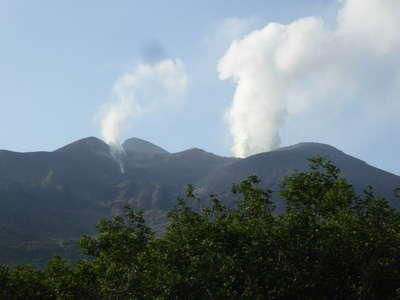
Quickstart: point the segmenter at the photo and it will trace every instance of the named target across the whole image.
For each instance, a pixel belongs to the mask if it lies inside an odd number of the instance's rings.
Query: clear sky
[[[197,147],[222,155],[232,155],[233,136],[226,115],[231,108],[238,86],[232,78],[244,76],[226,60],[225,70],[233,74],[225,80],[220,79],[222,70],[217,66],[234,40],[243,40],[254,30],[260,30],[272,22],[287,24],[308,16],[316,16],[324,20],[327,28],[334,27],[340,3],[336,0],[248,0],[214,1],[154,0],[142,1],[126,0],[108,1],[104,0],[68,1],[41,0],[37,1],[0,0],[0,149],[23,151],[53,150],[75,140],[89,136],[102,137],[99,122],[99,109],[113,99],[113,88],[122,76],[139,65],[154,64],[164,59],[178,60],[182,62],[188,83],[181,103],[172,109],[162,108],[127,121],[121,130],[120,140],[131,137],[138,137],[152,142],[172,152]],[[400,175],[400,164],[397,157],[400,147],[400,117],[378,117],[368,126],[362,126],[370,117],[363,117],[364,109],[359,109],[360,101],[352,101],[346,104],[341,103],[340,117],[329,118],[332,108],[329,104],[317,109],[318,103],[304,113],[302,109],[286,109],[289,116],[278,126],[282,146],[308,141],[324,142],[380,168]],[[316,85],[307,90],[308,81],[290,81],[292,85],[311,94]],[[381,68],[380,74],[385,74],[385,64],[378,60],[368,69]],[[398,101],[399,95],[391,90],[389,102]],[[246,53],[249,45],[242,41],[240,53]],[[342,98],[361,97],[363,93],[353,93]],[[386,100],[374,105],[385,106]],[[304,99],[307,95],[299,93],[299,97]],[[340,95],[336,89],[332,97]],[[392,109],[400,106],[388,104]],[[364,93],[370,94],[366,86]],[[313,51],[318,54],[318,46]]]

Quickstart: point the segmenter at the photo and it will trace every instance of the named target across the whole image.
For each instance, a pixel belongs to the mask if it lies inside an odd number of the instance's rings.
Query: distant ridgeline
[[[52,152],[17,153],[0,149],[0,263],[10,265],[21,263],[30,263],[34,265],[44,265],[54,252],[70,258],[79,258],[77,240],[85,233],[94,234],[97,221],[120,212],[123,206],[128,205],[135,209],[143,210],[148,223],[157,231],[161,231],[166,222],[165,211],[176,203],[176,197],[182,197],[186,184],[192,184],[196,187],[195,191],[201,198],[213,194],[219,194],[221,199],[227,199],[232,183],[240,181],[250,175],[257,175],[262,181],[262,185],[274,190],[278,189],[280,180],[286,175],[296,170],[305,171],[309,169],[307,159],[319,155],[329,159],[342,170],[342,175],[352,183],[356,191],[360,193],[370,185],[375,189],[376,195],[386,197],[395,208],[400,209],[400,204],[394,200],[393,191],[396,187],[400,187],[400,177],[373,167],[328,145],[313,143],[303,143],[269,152],[257,154],[244,159],[220,156],[195,148],[176,153],[171,153],[149,142],[136,138],[129,139],[123,143],[117,160],[107,144],[96,138],[90,137],[72,143]],[[282,203],[276,194],[274,198],[279,211],[282,211]]]

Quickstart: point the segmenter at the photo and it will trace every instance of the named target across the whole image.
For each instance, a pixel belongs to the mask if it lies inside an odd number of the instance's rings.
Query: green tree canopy
[[[156,236],[146,224],[142,213],[126,208],[124,214],[99,223],[97,236],[83,236],[81,243],[82,252],[92,258],[72,264],[56,256],[45,269],[37,270],[26,267],[14,269],[0,268],[0,295],[5,299],[395,299],[400,285],[400,213],[392,208],[385,199],[376,197],[371,188],[367,189],[362,197],[356,195],[350,183],[340,176],[340,171],[328,161],[318,157],[311,160],[311,172],[292,173],[283,179],[279,194],[286,203],[286,213],[275,214],[271,190],[262,188],[257,177],[252,176],[231,188],[236,201],[234,206],[226,206],[213,194],[207,203],[195,196],[193,186],[188,187],[186,200],[178,199],[176,206],[168,213],[169,223],[164,234]]]

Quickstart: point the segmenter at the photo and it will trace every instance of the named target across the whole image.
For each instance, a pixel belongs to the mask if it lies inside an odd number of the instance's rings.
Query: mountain
[[[237,182],[250,175],[256,175],[262,180],[263,184],[274,190],[278,190],[280,179],[296,170],[301,172],[309,170],[309,163],[308,159],[317,155],[325,157],[333,162],[341,171],[341,175],[345,177],[350,181],[357,192],[361,194],[368,186],[373,186],[376,195],[384,197],[389,200],[394,207],[400,210],[400,203],[394,199],[393,194],[394,189],[400,186],[400,177],[369,165],[363,161],[353,157],[329,145],[318,143],[300,143],[292,146],[280,148],[273,151],[257,154],[244,159],[239,160],[227,166],[218,169],[211,173],[202,181],[203,193],[217,193],[223,195],[227,193],[226,187],[233,182]],[[282,207],[282,203],[276,198],[278,206]]]
[[[141,153],[149,155],[168,154],[169,152],[162,148],[147,141],[137,138],[131,138],[123,142],[122,146],[126,153],[130,153],[133,154],[137,153]]]
[[[308,158],[318,155],[329,157],[342,171],[343,175],[351,181],[359,193],[369,185],[373,185],[377,193],[389,199],[395,208],[400,208],[399,204],[393,200],[392,193],[395,187],[400,187],[400,177],[373,167],[362,161],[348,155],[331,146],[317,143],[303,143],[269,152],[262,153],[243,159],[223,157],[195,148],[175,153],[171,153],[152,143],[136,138],[127,139],[119,149],[111,148],[101,140],[94,137],[89,137],[74,142],[51,152],[34,152],[22,153],[0,150],[0,263],[30,262],[38,265],[43,264],[54,251],[65,253],[71,257],[77,255],[73,241],[86,233],[91,234],[95,232],[95,224],[100,220],[120,211],[125,204],[144,211],[149,223],[156,228],[161,228],[166,223],[164,212],[175,203],[176,198],[182,196],[186,185],[190,183],[195,185],[199,194],[204,197],[212,193],[219,193],[222,199],[226,199],[232,183],[240,181],[250,175],[258,175],[263,183],[273,189],[277,189],[280,178],[296,169],[300,171],[308,170]],[[277,197],[275,202],[282,208],[280,201]]]

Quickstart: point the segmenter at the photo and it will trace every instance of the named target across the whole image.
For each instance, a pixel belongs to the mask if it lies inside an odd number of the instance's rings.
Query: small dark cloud
[[[156,63],[166,58],[167,56],[165,49],[159,41],[154,40],[146,42],[140,49],[142,59],[147,63]]]

